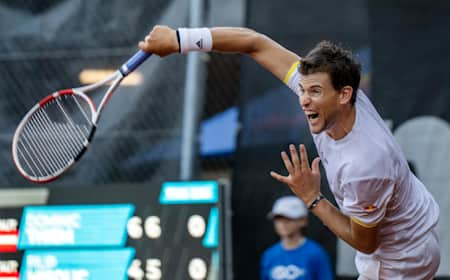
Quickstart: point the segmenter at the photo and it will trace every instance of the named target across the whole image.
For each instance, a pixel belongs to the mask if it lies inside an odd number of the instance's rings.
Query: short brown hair
[[[329,74],[333,86],[335,90],[339,90],[345,86],[351,86],[353,89],[353,94],[351,100],[351,104],[354,104],[356,100],[356,94],[359,87],[361,72],[361,66],[353,57],[352,52],[341,47],[329,41],[321,41],[302,59],[299,68],[299,70],[302,75],[306,75],[319,72],[324,72]]]

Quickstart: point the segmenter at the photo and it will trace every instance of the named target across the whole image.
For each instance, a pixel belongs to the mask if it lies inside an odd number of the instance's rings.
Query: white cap
[[[272,210],[268,215],[269,218],[272,218],[276,216],[281,216],[292,219],[296,219],[308,216],[308,212],[306,207],[302,201],[298,197],[294,196],[283,196],[285,197],[278,198],[275,202],[273,206]]]

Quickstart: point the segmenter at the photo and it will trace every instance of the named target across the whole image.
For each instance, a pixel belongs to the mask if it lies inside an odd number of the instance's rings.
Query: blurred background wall
[[[331,40],[353,49],[363,65],[362,87],[367,92],[384,119],[388,122],[417,173],[437,199],[442,213],[439,229],[442,247],[441,277],[450,277],[450,226],[448,217],[450,201],[450,146],[450,94],[450,35],[450,1],[401,0],[386,2],[366,0],[330,1],[209,0],[204,3],[204,25],[246,26],[268,35],[302,56],[320,40]],[[260,253],[277,239],[266,215],[276,197],[289,193],[288,189],[270,178],[269,170],[284,170],[278,153],[290,143],[305,143],[312,156],[316,153],[304,117],[297,104],[297,98],[281,83],[247,57],[234,54],[211,53],[200,56],[205,66],[204,87],[197,135],[194,179],[227,179],[232,181],[232,207],[233,273],[235,279],[257,279]],[[57,89],[82,85],[81,72],[91,69],[114,69],[136,51],[136,45],[155,24],[166,24],[172,27],[188,26],[189,20],[189,1],[51,0],[34,1],[28,0],[15,1],[1,0],[0,5],[0,133],[1,188],[34,187],[18,174],[13,165],[10,154],[11,139],[15,128],[25,112],[39,99]],[[82,161],[69,173],[52,183],[51,187],[71,188],[103,186],[113,184],[160,184],[165,180],[179,180],[183,105],[186,73],[186,56],[175,55],[162,59],[154,57],[139,68],[140,83],[122,86],[108,104],[95,139]],[[338,240],[312,215],[308,235],[322,244],[332,257],[337,275],[342,279],[354,277],[353,250]],[[322,180],[324,194],[332,200],[326,181]]]

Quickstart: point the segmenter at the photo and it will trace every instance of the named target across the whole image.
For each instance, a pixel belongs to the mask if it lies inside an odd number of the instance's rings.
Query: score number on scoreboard
[[[162,230],[160,223],[160,218],[156,216],[150,216],[145,219],[144,224],[140,217],[134,216],[129,221],[127,227],[129,238],[138,240],[146,237],[150,239],[157,239],[161,237]],[[160,258],[150,258],[145,260],[145,274],[142,265],[142,261],[138,259],[134,259],[128,271],[128,276],[132,279],[146,279],[151,280],[162,279],[162,263]],[[187,223],[187,231],[192,238],[200,238],[204,236],[206,229],[206,221],[202,216],[194,214],[195,215],[190,216]],[[198,257],[191,259],[187,269],[190,279],[206,279],[208,270],[206,261],[201,258]]]
[[[161,189],[158,203],[159,207],[149,207],[148,212],[156,212],[160,215],[134,216],[129,219],[127,229],[130,245],[136,248],[136,257],[133,261],[128,272],[129,278],[138,280],[143,279],[192,279],[196,280],[205,279],[209,276],[219,279],[219,262],[221,250],[220,241],[221,234],[220,215],[221,209],[219,185],[215,182],[208,181],[204,182],[170,182],[164,183]]]
[[[2,216],[13,218],[16,222],[13,229],[8,228],[8,234],[14,234],[14,243],[0,252],[2,259],[12,262],[16,265],[8,276],[12,279],[52,279],[58,275],[58,279],[77,280],[125,280],[189,279],[198,280],[224,279],[224,223],[223,214],[225,202],[223,186],[214,181],[192,181],[190,182],[165,182],[159,187],[142,185],[66,188],[51,187],[49,198],[45,205],[26,206],[14,209],[0,209]]]

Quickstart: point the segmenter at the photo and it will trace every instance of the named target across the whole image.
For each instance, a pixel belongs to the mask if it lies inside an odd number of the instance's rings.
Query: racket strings
[[[28,153],[30,160],[31,158],[31,163],[27,161],[27,165],[33,170],[37,169],[37,173],[38,171],[41,176],[46,172],[44,168],[47,166],[48,159],[46,155],[42,156],[41,152],[43,148],[42,141],[43,138],[39,137],[32,137],[38,133],[35,130],[35,126],[31,123],[25,129],[22,141],[18,142],[24,147],[22,154],[27,155]],[[32,162],[35,165],[31,165]],[[38,147],[42,147],[41,149]]]
[[[61,149],[61,148],[55,140],[58,139],[58,130],[55,129],[55,125],[51,123],[45,111],[40,111],[32,117],[35,117],[35,122],[30,124],[30,128],[35,128],[31,131],[31,135],[37,135],[40,127],[46,127],[47,134],[45,134],[41,137],[31,138],[30,142],[37,140],[37,145],[44,148],[39,150],[38,158],[45,160],[45,166],[48,166],[49,170],[54,172],[65,165],[62,159],[72,156],[67,152],[68,150]],[[45,151],[49,151],[52,150],[52,153],[45,153]],[[67,147],[73,150],[73,147],[70,145]],[[38,127],[35,127],[35,123],[39,125]],[[64,141],[59,143],[66,143]]]
[[[47,126],[49,128],[48,131],[50,138],[50,140],[54,140],[52,141],[46,141],[50,143],[50,145],[54,145],[56,153],[55,155],[57,160],[61,161],[61,158],[63,158],[70,155],[69,151],[66,149],[60,149],[62,148],[53,141],[58,138],[58,131],[53,124],[45,111],[39,111],[35,116],[37,120],[37,121],[41,127]],[[48,140],[46,136],[45,138],[43,139]]]
[[[87,100],[76,95],[63,95],[52,100],[35,111],[26,123],[18,139],[17,147],[19,163],[26,173],[35,177],[43,177],[56,175],[68,166],[72,164],[76,157],[84,150],[88,143],[89,137],[93,124],[91,120],[92,112]]]

